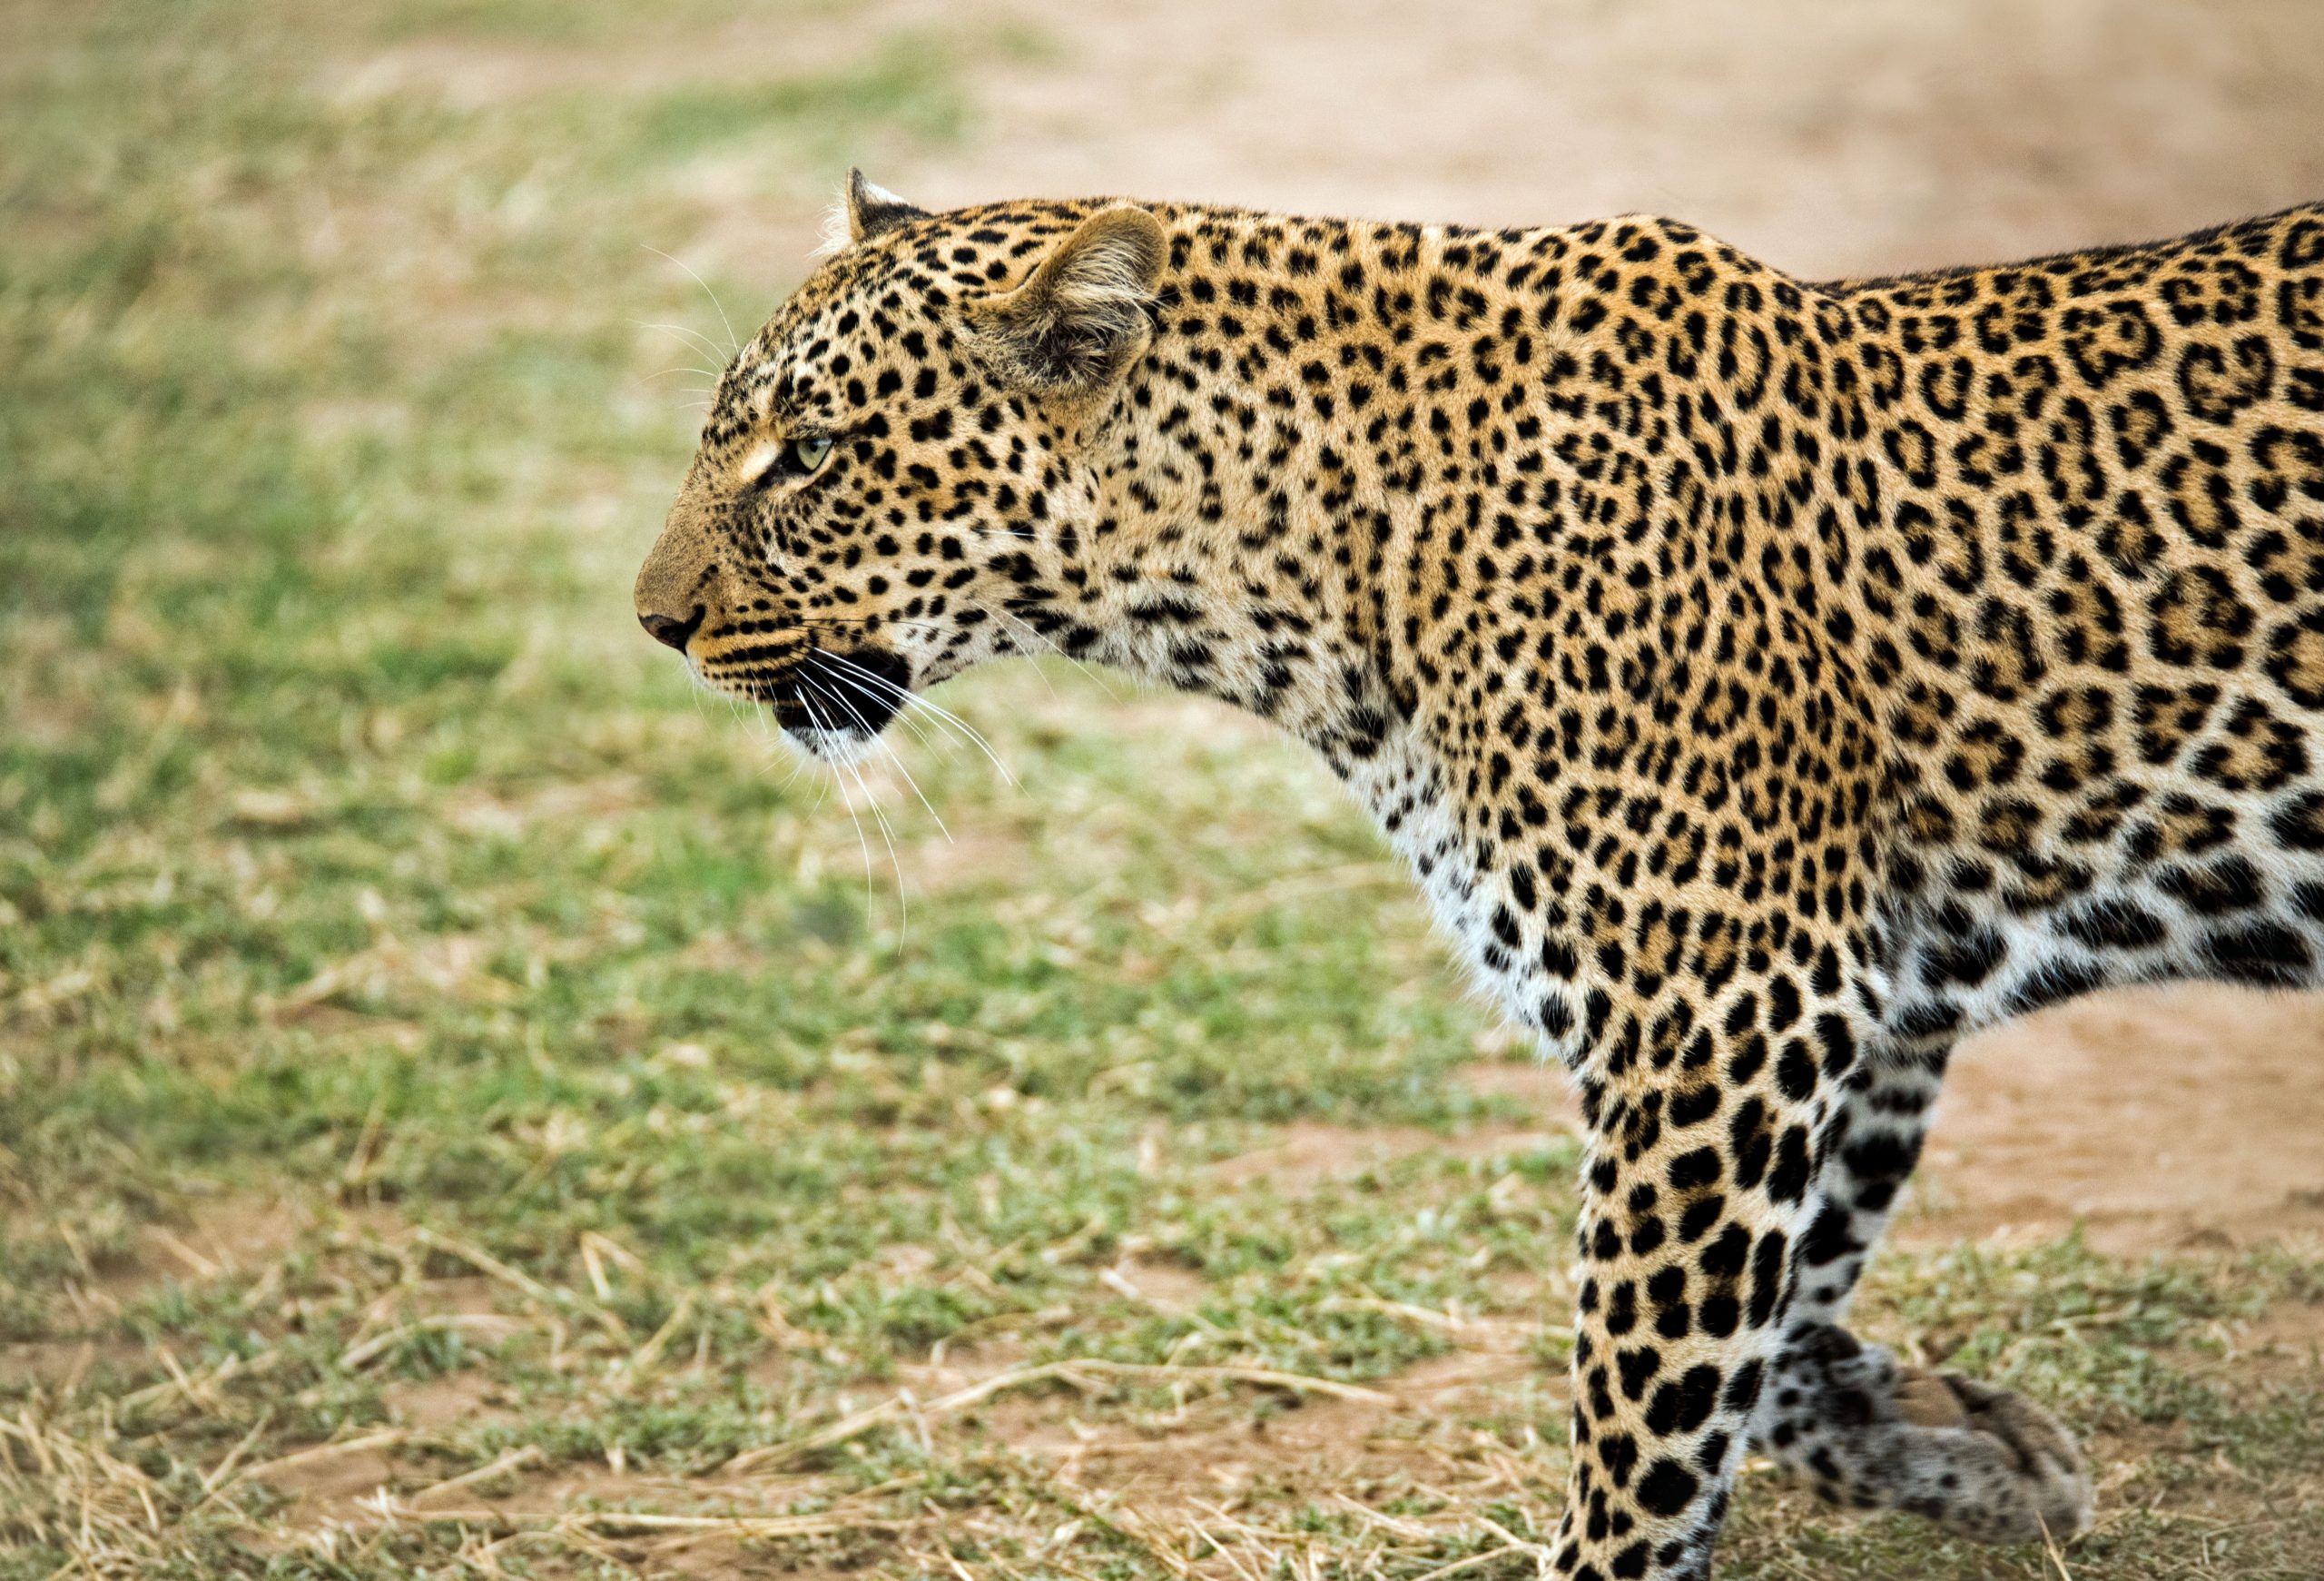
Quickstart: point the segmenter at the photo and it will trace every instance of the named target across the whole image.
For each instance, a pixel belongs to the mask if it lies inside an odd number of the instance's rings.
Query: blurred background
[[[1068,667],[1014,666],[940,690],[962,728],[901,732],[861,783],[800,769],[757,719],[702,697],[635,628],[628,597],[726,354],[799,280],[849,163],[924,206],[1090,192],[1513,226],[1659,210],[1807,277],[1889,272],[2150,237],[2324,196],[2324,12],[2303,0],[1388,3],[1185,0],[1167,5],[423,0],[0,4],[0,1576],[887,1574],[988,1576],[1530,1576],[1561,1501],[1573,1131],[1564,1089],[1466,999],[1370,829],[1304,753],[1227,712]],[[2040,1394],[2093,1435],[2105,1507],[2073,1576],[2312,1576],[2324,1567],[2324,1013],[2315,1003],[2184,990],[2082,1003],[1968,1050],[1924,1181],[1862,1309],[1875,1337]],[[1732,1576],[2035,1576],[2049,1560],[1951,1547],[1910,1523],[1847,1524],[1754,1477],[1734,1527]]]

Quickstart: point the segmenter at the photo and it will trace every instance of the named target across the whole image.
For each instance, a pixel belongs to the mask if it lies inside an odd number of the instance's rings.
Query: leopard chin
[[[870,756],[878,737],[852,730],[836,730],[783,726],[782,737],[796,750],[832,767],[844,768],[855,766]]]
[[[784,679],[755,687],[754,697],[773,713],[786,739],[813,757],[844,767],[866,756],[881,734],[911,699],[911,665],[901,656],[886,649],[863,647],[847,653],[818,648],[805,655]]]

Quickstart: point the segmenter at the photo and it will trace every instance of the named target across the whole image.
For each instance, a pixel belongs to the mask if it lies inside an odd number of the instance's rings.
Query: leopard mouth
[[[862,746],[880,735],[910,699],[911,665],[903,657],[883,649],[864,648],[847,653],[815,648],[800,659],[788,677],[763,687],[758,699],[771,708],[780,726],[813,747],[833,740]]]

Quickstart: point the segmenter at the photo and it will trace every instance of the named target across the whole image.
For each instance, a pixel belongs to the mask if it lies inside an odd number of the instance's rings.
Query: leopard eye
[[[798,435],[785,440],[770,454],[760,452],[766,459],[748,475],[747,488],[764,492],[783,484],[795,483],[818,472],[829,459],[836,442],[827,435]]]
[[[808,476],[821,469],[833,450],[833,440],[826,436],[796,436],[786,442],[783,453],[783,467],[794,476]]]

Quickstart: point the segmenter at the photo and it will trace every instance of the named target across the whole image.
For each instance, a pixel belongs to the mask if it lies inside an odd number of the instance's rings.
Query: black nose
[[[704,609],[698,605],[684,620],[658,614],[641,614],[638,620],[645,631],[656,640],[684,654],[691,637],[700,627],[704,618]]]

